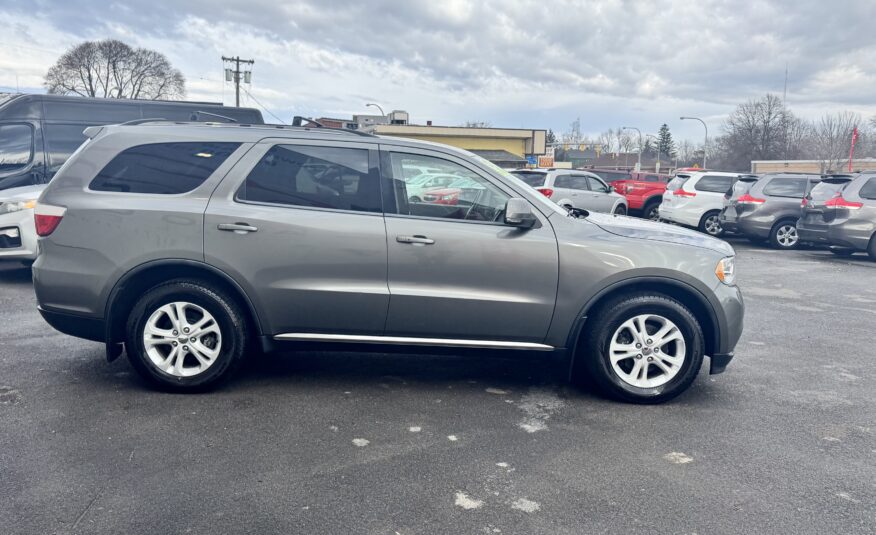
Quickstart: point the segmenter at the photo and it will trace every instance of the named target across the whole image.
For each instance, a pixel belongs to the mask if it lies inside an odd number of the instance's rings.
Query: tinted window
[[[179,143],[161,143],[136,146],[125,150],[112,159],[91,182],[89,188],[98,191],[156,194],[177,194],[191,191],[203,183],[227,158],[239,145],[239,143],[226,143],[183,142]]]
[[[838,179],[826,179],[814,186],[809,195],[812,200],[819,201],[827,200],[833,197],[845,187],[851,180]]]
[[[558,175],[554,181],[554,186],[558,188],[565,188],[570,189],[585,190],[589,189],[586,177],[581,175]]]
[[[805,195],[808,179],[800,177],[795,178],[789,177],[773,178],[764,188],[764,194],[771,196],[795,198],[800,199]]]
[[[319,208],[374,212],[381,211],[379,179],[376,173],[371,173],[369,169],[369,153],[367,149],[286,145],[278,145],[271,148],[248,175],[236,197],[241,200]]]
[[[607,192],[611,189],[603,182],[597,178],[589,176],[585,178],[589,181],[589,187],[592,191],[603,192]]]
[[[0,125],[0,173],[11,172],[27,166],[30,162],[32,156],[33,134],[30,126],[22,124],[14,124],[10,125]]]
[[[732,187],[732,190],[730,190],[730,195],[735,198],[737,198],[742,195],[748,192],[752,186],[756,183],[756,181],[750,180],[742,180],[742,179],[735,182]]]
[[[86,139],[83,131],[87,125],[75,124],[46,124],[44,132],[48,155],[50,173],[54,173]]]
[[[534,187],[540,187],[544,185],[546,174],[538,172],[515,171],[511,173],[523,181],[528,185]]]
[[[391,153],[390,158],[392,178],[391,187],[394,193],[396,213],[406,215],[472,221],[501,221],[504,213],[504,208],[509,197],[484,177],[460,165],[450,161],[428,156],[398,153]],[[426,190],[413,195],[404,179],[394,177],[405,177],[408,167],[436,167],[442,169],[445,173],[459,178],[445,187]]]
[[[730,189],[735,177],[730,176],[712,175],[705,175],[695,184],[694,188],[699,191],[709,192],[724,193]]]
[[[872,200],[876,200],[876,176],[868,180],[861,188],[858,195],[862,198]]]

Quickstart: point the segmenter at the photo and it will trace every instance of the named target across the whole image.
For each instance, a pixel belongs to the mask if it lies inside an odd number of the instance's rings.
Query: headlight
[[[7,213],[15,212],[28,209],[31,209],[35,207],[37,200],[33,198],[32,200],[18,201],[12,201],[0,203],[0,214]]]
[[[732,257],[725,257],[719,261],[715,269],[715,273],[718,279],[725,284],[730,285],[734,285],[736,281],[735,261],[735,257],[731,256]]]

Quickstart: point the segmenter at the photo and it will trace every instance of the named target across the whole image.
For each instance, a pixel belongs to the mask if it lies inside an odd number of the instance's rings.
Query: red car
[[[657,220],[658,216],[658,209],[667,186],[668,182],[672,179],[672,175],[649,172],[631,172],[628,179],[615,180],[609,183],[616,192],[624,196],[627,200],[630,211],[635,212],[647,219]]]

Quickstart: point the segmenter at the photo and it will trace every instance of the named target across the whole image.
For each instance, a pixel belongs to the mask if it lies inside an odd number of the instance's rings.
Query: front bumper
[[[35,259],[37,255],[37,235],[35,230],[33,208],[9,213],[0,214],[0,259],[31,260]]]
[[[722,373],[733,357],[735,348],[742,334],[744,325],[745,306],[741,291],[737,286],[729,286],[719,282],[714,289],[714,293],[717,300],[717,306],[715,311],[718,316],[717,326],[719,330],[718,342],[710,357],[710,374]]]

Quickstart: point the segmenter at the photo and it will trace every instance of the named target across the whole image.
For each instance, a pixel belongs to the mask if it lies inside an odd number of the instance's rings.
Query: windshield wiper
[[[570,216],[577,218],[585,218],[589,216],[589,211],[583,209],[571,207],[567,209]]]

